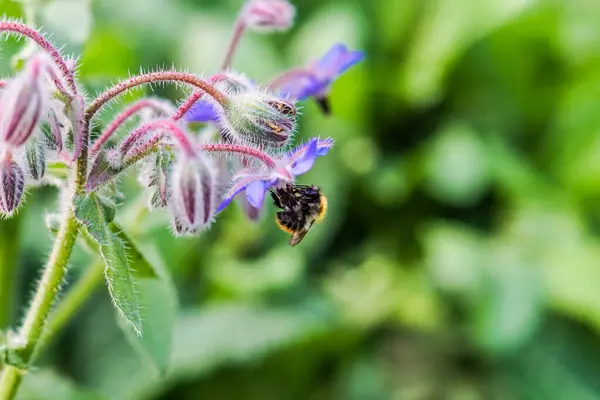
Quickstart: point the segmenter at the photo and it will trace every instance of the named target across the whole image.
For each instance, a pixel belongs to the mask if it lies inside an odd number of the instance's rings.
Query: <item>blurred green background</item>
[[[331,205],[328,216],[297,248],[288,248],[287,237],[273,224],[271,207],[258,225],[247,221],[238,206],[228,208],[209,231],[190,239],[173,239],[165,215],[133,212],[144,201],[132,176],[122,185],[128,201],[118,212],[128,222],[128,233],[159,253],[176,284],[181,309],[176,317],[169,371],[160,378],[137,356],[120,329],[105,288],[101,286],[36,364],[40,367],[27,376],[20,395],[22,399],[370,399],[428,400],[527,399],[600,399],[600,23],[600,2],[589,0],[297,0],[297,25],[287,33],[271,35],[247,34],[235,58],[234,68],[263,81],[290,67],[318,58],[336,41],[367,52],[367,59],[336,82],[332,92],[333,117],[323,117],[314,103],[306,102],[298,138],[333,136],[337,147],[300,181],[321,186]],[[161,66],[212,74],[221,62],[241,0],[39,0],[33,9],[37,20],[67,52],[81,53],[80,80],[92,95],[120,77]],[[15,220],[0,222],[0,278],[0,307],[5,308],[0,328],[18,324],[52,241],[42,217],[55,206],[55,191],[44,188],[31,190],[25,207]],[[74,257],[66,290],[95,261],[79,248]],[[3,44],[0,72],[9,74],[11,58],[23,42]],[[0,0],[0,14],[22,16],[22,3]],[[182,97],[176,89],[159,87],[153,93],[176,100]]]

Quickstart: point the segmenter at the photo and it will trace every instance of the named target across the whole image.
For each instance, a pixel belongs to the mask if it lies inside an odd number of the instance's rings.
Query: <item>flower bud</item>
[[[231,136],[233,140],[237,142],[258,144],[268,147],[283,147],[288,143],[296,128],[296,108],[293,102],[253,91],[245,93],[235,94],[229,97],[229,101],[223,106],[224,114],[221,122],[225,132]]]
[[[202,154],[190,159],[180,156],[174,167],[171,176],[171,192],[170,205],[174,220],[174,227],[177,233],[182,235],[195,233],[199,229],[208,226],[212,220],[217,204],[217,194],[215,173],[209,160],[204,158]]]
[[[279,31],[288,29],[292,25],[295,14],[295,8],[286,0],[250,0],[244,6],[241,16],[242,20],[247,27],[259,31]]]
[[[115,166],[116,160],[118,157],[117,150],[113,149],[114,150],[102,150],[97,154],[89,171],[86,184],[86,191],[92,191],[105,184],[118,175],[123,170],[120,168]]]
[[[43,178],[45,174],[46,164],[45,153],[44,148],[41,141],[35,138],[29,141],[26,146],[25,156],[27,165],[28,174],[32,179],[37,181]]]
[[[141,168],[138,176],[138,180],[142,186],[151,188],[153,190],[150,202],[150,209],[156,209],[166,207],[171,196],[169,185],[170,174],[172,167],[172,159],[170,154],[165,150],[160,150],[155,157],[150,157]]]
[[[21,202],[23,196],[25,179],[23,170],[19,166],[12,158],[7,156],[0,163],[0,214],[7,216],[11,216],[18,207]]]
[[[43,56],[31,58],[24,71],[8,82],[6,88],[0,95],[0,142],[12,148],[20,147],[31,137],[38,127],[40,122],[45,117],[50,92],[46,77],[46,60]]]

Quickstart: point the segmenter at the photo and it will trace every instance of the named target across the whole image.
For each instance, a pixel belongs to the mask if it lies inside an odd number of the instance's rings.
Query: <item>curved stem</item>
[[[33,300],[28,311],[23,324],[18,333],[18,342],[22,343],[21,347],[14,349],[20,359],[25,365],[29,365],[33,359],[40,343],[40,339],[44,330],[48,316],[51,310],[67,270],[67,266],[75,241],[77,233],[77,223],[73,214],[70,210],[65,213],[65,218],[57,235],[51,255],[38,286]],[[0,399],[12,399],[20,382],[20,377],[24,372],[12,366],[7,366],[0,382]]]
[[[16,33],[28,37],[39,45],[45,52],[49,54],[57,67],[70,90],[72,95],[78,94],[78,91],[73,76],[66,64],[59,51],[36,30],[20,23],[8,21],[0,21],[0,32],[5,31]]]
[[[208,152],[235,153],[250,157],[262,161],[268,168],[275,168],[275,160],[265,153],[256,148],[245,146],[232,144],[216,143],[212,143],[208,144],[202,144],[198,146],[201,149]]]
[[[189,157],[193,156],[195,152],[191,142],[185,133],[177,124],[170,120],[158,120],[147,123],[141,126],[132,132],[122,144],[120,147],[121,154],[125,155],[134,147],[136,142],[143,137],[149,132],[156,129],[163,129],[176,139],[183,152]],[[153,142],[157,142],[164,134],[162,133],[153,138]]]
[[[204,94],[204,91],[198,90],[193,93],[185,100],[176,112],[172,117],[173,120],[178,120],[182,118],[192,107]],[[227,79],[227,75],[223,74],[217,74],[213,76],[208,80],[211,83],[216,83],[223,80]]]
[[[246,27],[244,22],[240,15],[237,20],[235,25],[233,34],[227,49],[227,52],[221,67],[221,70],[226,70],[231,64],[235,51],[244,32]]]
[[[143,99],[129,106],[116,117],[96,140],[93,145],[90,151],[90,155],[94,156],[100,149],[110,138],[117,130],[121,126],[131,117],[145,108],[152,108],[158,111],[166,111],[165,108],[160,102],[149,99]],[[205,92],[198,92],[202,94]]]
[[[88,107],[85,114],[85,120],[89,123],[94,116],[106,103],[127,91],[138,86],[158,82],[164,82],[166,81],[184,83],[193,87],[200,89],[209,95],[221,105],[225,104],[226,98],[224,94],[219,91],[211,84],[195,75],[183,72],[175,71],[160,71],[136,76],[120,82],[114,86],[106,90],[95,99]]]
[[[192,74],[176,71],[160,71],[132,77],[106,90],[95,99],[87,108],[84,115],[84,128],[82,134],[83,148],[77,163],[77,169],[75,181],[75,190],[77,194],[85,191],[87,170],[89,133],[91,121],[97,112],[111,100],[131,89],[141,85],[157,82],[175,82],[183,83],[201,89],[221,105],[226,104],[227,100],[226,96],[209,83]]]

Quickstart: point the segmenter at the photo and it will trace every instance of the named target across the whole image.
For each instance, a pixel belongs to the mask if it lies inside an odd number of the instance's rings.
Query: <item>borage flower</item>
[[[294,182],[296,177],[309,171],[312,167],[317,157],[326,155],[333,144],[333,139],[320,140],[317,138],[313,138],[307,143],[299,146],[284,156],[276,159],[273,167],[249,168],[243,170],[237,173],[233,178],[233,184],[225,194],[221,203],[216,212],[223,210],[234,198],[240,192],[245,191],[247,201],[254,208],[261,209],[263,204],[266,193],[271,187],[276,187],[283,184]]]
[[[364,53],[361,51],[351,51],[343,44],[338,43],[331,48],[321,59],[304,68],[293,69],[282,74],[273,80],[270,87],[276,87],[290,96],[299,100],[304,100],[310,97],[315,98],[322,109],[324,113],[328,114],[330,110],[327,97],[331,84],[342,74],[351,67],[364,59]]]

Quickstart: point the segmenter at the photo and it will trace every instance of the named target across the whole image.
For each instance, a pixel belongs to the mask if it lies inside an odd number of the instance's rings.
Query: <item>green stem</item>
[[[4,372],[0,386],[0,400],[8,400],[12,399],[15,395],[21,381],[22,373],[23,372],[12,366],[5,366]]]
[[[20,240],[20,232],[21,219],[19,216],[11,219],[0,221],[0,256],[0,329],[9,326],[12,320],[15,280],[16,271],[18,266],[18,256]]]
[[[39,348],[44,347],[49,344],[78,311],[94,292],[94,290],[103,282],[104,264],[100,259],[87,269],[87,270],[79,279],[61,300],[51,317]]]
[[[45,327],[48,317],[59,291],[67,270],[67,265],[76,239],[78,228],[77,222],[71,210],[68,210],[62,223],[54,244],[52,252],[36,291],[34,298],[26,315],[25,320],[18,334],[17,340],[22,346],[12,349],[21,363],[25,366],[29,366],[39,346],[41,337]],[[14,395],[21,380],[21,375],[25,372],[10,365],[6,367],[0,383],[0,400],[10,400]]]

